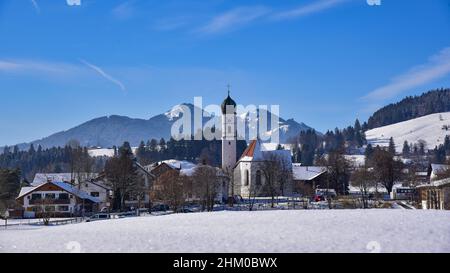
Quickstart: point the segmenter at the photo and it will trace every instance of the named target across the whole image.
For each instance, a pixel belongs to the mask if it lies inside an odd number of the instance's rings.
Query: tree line
[[[374,113],[368,120],[367,125],[367,129],[371,129],[404,121],[435,113],[450,111],[450,88],[442,88],[429,91],[419,96],[409,96],[399,102],[387,105]]]

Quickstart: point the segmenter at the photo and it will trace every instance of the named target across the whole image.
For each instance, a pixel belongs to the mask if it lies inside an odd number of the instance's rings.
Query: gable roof
[[[248,146],[244,151],[240,158],[241,159],[248,157],[253,158],[254,156],[255,151],[257,147],[256,147],[258,144],[258,140],[254,139],[256,140],[252,140]]]
[[[76,181],[73,182],[80,182],[76,176],[78,176],[71,173],[36,173],[36,174],[31,185],[34,186],[38,186],[47,182],[50,181],[59,182],[57,181],[71,183],[72,179]],[[89,178],[93,178],[98,176],[98,174],[94,173],[82,173],[81,176],[85,178],[85,180],[89,180]]]
[[[440,164],[431,164],[431,167],[432,173],[437,174],[447,171],[450,167],[450,165]]]
[[[303,166],[300,164],[294,163],[293,165],[292,163],[293,175],[293,179],[295,180],[310,181],[327,172],[327,168],[322,166]]]
[[[271,158],[281,160],[285,163],[287,168],[291,168],[292,159],[291,158],[291,154],[290,150],[270,150],[270,147],[275,147],[279,145],[264,145],[267,143],[261,143],[260,139],[256,139],[252,140],[239,159],[235,165],[235,168],[241,161],[266,161]],[[270,142],[266,144],[271,144]]]
[[[22,187],[18,197],[15,199],[18,199],[26,195],[38,190],[45,185],[50,184],[54,185],[61,189],[82,199],[89,200],[95,203],[99,203],[101,199],[92,196],[87,193],[76,188],[65,182],[47,182],[37,186],[31,187]]]

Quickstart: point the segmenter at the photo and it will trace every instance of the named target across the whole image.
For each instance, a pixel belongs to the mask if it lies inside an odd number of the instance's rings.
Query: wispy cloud
[[[298,7],[290,10],[284,11],[279,12],[272,15],[272,19],[279,20],[291,19],[300,17],[305,16],[316,13],[335,7],[351,0],[318,0],[320,1],[315,1],[309,4]]]
[[[102,69],[101,68],[86,61],[81,59],[80,61],[87,66],[96,72],[107,80],[113,83],[118,86],[119,86],[122,91],[126,92],[126,88],[124,84],[120,81],[108,74]]]
[[[133,16],[135,9],[134,9],[132,1],[128,1],[124,2],[115,7],[112,11],[113,16],[117,18],[118,19],[127,19]]]
[[[37,2],[36,0],[30,0],[34,8],[39,15],[40,12],[40,7]]]
[[[404,91],[426,84],[450,74],[450,47],[448,47],[443,49],[438,53],[430,57],[426,63],[414,67],[407,72],[394,78],[387,84],[372,91],[367,95],[362,98],[366,100],[382,100],[391,98],[399,94]]]
[[[181,28],[187,25],[192,18],[187,16],[179,16],[181,17],[167,18],[156,20],[153,26],[153,29],[160,31],[170,31]]]
[[[270,12],[269,8],[262,6],[254,6],[250,7],[239,7],[221,14],[215,17],[208,23],[196,31],[206,34],[211,34],[223,32],[234,28],[248,24],[266,15]]]
[[[36,77],[57,80],[67,79],[76,80],[85,79],[92,80],[94,79],[92,71],[95,71],[95,78],[99,75],[103,78],[117,85],[122,91],[126,92],[127,90],[124,84],[120,81],[104,71],[105,70],[84,60],[80,60],[81,64],[75,63],[55,62],[51,62],[39,60],[5,60],[0,59],[0,73],[9,74],[21,74]]]
[[[65,74],[69,75],[80,69],[75,65],[66,63],[54,62],[50,62],[30,60],[0,60],[0,72],[13,73],[22,73],[45,74],[49,75],[52,74],[60,76]]]

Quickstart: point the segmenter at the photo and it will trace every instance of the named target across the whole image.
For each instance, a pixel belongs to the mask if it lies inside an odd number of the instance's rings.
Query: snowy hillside
[[[437,145],[443,144],[446,135],[450,135],[450,112],[446,112],[444,113],[437,113],[402,122],[394,124],[373,129],[366,132],[366,137],[369,143],[373,145],[388,146],[390,137],[393,137],[396,147],[397,152],[401,152],[405,139],[409,143],[417,143],[421,140],[426,141],[426,148],[432,149]],[[447,130],[444,128],[448,127]]]
[[[250,252],[254,253],[289,252],[450,252],[450,212],[444,211],[402,210],[386,209],[370,210],[324,210],[233,212],[194,213],[119,219],[52,227],[43,227],[31,229],[0,230],[0,252],[176,252]]]

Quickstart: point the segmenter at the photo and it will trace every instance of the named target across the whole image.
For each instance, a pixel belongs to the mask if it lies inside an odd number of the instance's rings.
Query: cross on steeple
[[[230,91],[231,85],[229,84],[227,84],[228,94],[229,97],[230,95]]]

